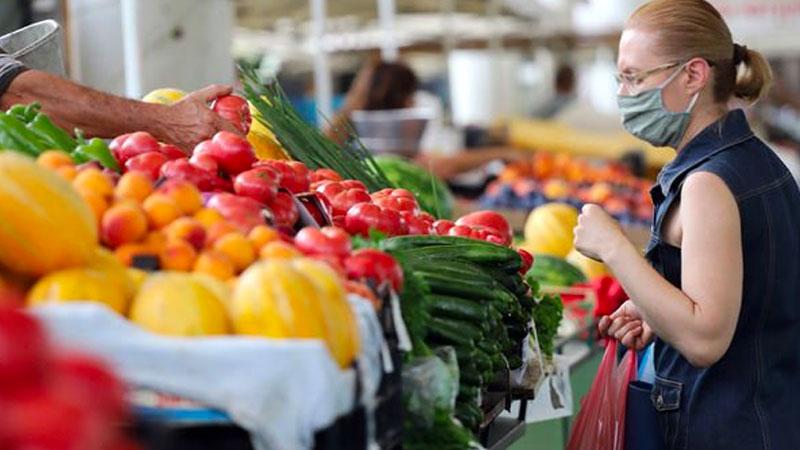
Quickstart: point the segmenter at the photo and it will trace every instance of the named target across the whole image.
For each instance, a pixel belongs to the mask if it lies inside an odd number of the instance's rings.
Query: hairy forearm
[[[97,91],[77,84],[70,81],[44,72],[31,70],[20,74],[12,83],[0,100],[0,107],[4,110],[15,104],[27,104],[35,101],[42,104],[42,110],[47,114],[61,127],[71,131],[75,128],[80,128],[86,135],[107,138],[135,131],[147,131],[156,136],[161,134],[160,125],[168,107],[131,100]]]

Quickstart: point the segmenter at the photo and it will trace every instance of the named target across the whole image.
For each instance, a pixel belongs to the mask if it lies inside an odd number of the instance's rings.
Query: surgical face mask
[[[647,90],[635,95],[624,96],[618,94],[618,104],[622,117],[623,126],[631,134],[657,147],[668,146],[676,148],[683,137],[689,124],[691,112],[699,96],[699,92],[695,94],[687,108],[684,112],[675,113],[666,109],[663,103],[663,90],[684,68],[685,64],[680,67],[665,81],[654,89]]]

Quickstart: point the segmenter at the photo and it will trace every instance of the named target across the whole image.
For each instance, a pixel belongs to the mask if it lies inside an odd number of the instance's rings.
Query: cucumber
[[[481,329],[470,323],[434,317],[428,323],[429,334],[439,337],[457,344],[469,347],[473,347],[475,341],[481,339],[483,334]]]
[[[480,301],[497,302],[502,306],[501,311],[504,311],[518,301],[516,297],[511,294],[501,286],[497,285],[493,286],[467,279],[455,280],[449,277],[433,272],[415,272],[430,288],[432,293],[443,295],[447,295],[454,296],[466,299],[472,299]]]
[[[468,402],[473,401],[477,401],[478,395],[480,391],[479,387],[464,385],[463,384],[459,386],[458,398],[461,398]]]
[[[394,237],[384,240],[381,244],[382,249],[389,251],[420,248],[422,247],[448,245],[484,246],[483,247],[491,246],[498,247],[497,245],[483,241],[479,241],[463,237],[447,236],[414,235]]]
[[[474,401],[461,401],[456,403],[455,415],[462,423],[467,428],[476,431],[480,426],[484,418],[483,413]]]
[[[471,371],[469,372],[460,374],[460,384],[465,385],[478,387],[483,385],[484,379],[482,375],[476,371]]]
[[[457,297],[442,295],[429,295],[428,299],[431,309],[432,315],[469,321],[478,324],[482,324],[489,321],[491,314],[491,309],[484,304]]]
[[[445,258],[449,260],[461,260],[471,262],[483,266],[491,266],[500,268],[504,271],[517,270],[521,267],[521,260],[518,254],[514,251],[508,248],[495,245],[484,245],[478,244],[460,245],[442,245],[395,251],[402,255],[417,258],[432,258],[436,259]]]

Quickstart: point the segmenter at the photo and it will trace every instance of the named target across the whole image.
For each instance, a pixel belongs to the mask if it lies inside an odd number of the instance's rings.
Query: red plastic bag
[[[616,340],[608,340],[606,346],[605,353],[599,367],[597,374],[589,391],[582,401],[581,408],[575,420],[566,450],[623,450],[625,416],[628,384],[635,379],[636,369],[636,354],[632,351],[627,352],[620,363],[616,364],[618,344]]]

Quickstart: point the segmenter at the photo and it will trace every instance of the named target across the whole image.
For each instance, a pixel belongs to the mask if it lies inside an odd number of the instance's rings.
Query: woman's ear
[[[702,58],[692,58],[686,65],[686,72],[688,76],[685,79],[685,87],[693,94],[701,90],[710,82],[712,74],[712,69],[708,62]]]

